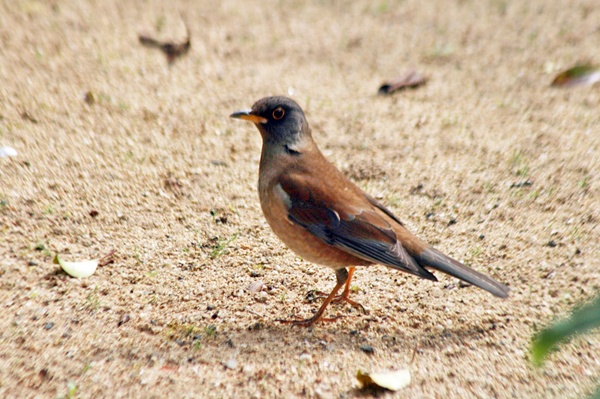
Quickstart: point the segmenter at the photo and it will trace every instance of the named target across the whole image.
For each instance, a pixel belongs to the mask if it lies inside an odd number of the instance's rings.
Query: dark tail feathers
[[[476,271],[447,256],[432,247],[429,247],[418,256],[414,258],[425,267],[430,267],[457,278],[483,289],[498,297],[504,298],[508,297],[509,288],[506,286],[483,274]]]

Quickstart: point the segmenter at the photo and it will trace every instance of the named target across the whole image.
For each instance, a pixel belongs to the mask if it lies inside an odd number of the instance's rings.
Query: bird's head
[[[305,117],[304,113],[298,104],[294,101],[285,97],[276,96],[272,97],[267,97],[257,101],[250,110],[237,111],[229,116],[233,118],[241,119],[253,122],[260,132],[263,139],[263,146],[272,146],[284,148],[287,150],[293,151],[302,145],[307,139],[311,141],[310,129]]]

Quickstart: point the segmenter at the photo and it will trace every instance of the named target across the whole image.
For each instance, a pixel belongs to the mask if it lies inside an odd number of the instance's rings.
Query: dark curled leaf
[[[191,47],[191,36],[189,28],[185,20],[183,20],[186,30],[186,39],[182,42],[164,41],[160,41],[146,34],[140,34],[138,38],[140,43],[145,46],[151,48],[158,48],[166,55],[168,63],[171,64],[177,59],[188,53]]]
[[[403,90],[409,88],[413,88],[413,89],[425,84],[427,80],[427,78],[417,71],[411,70],[397,79],[384,82],[380,87],[378,91],[378,95],[386,95],[394,93],[392,92]]]

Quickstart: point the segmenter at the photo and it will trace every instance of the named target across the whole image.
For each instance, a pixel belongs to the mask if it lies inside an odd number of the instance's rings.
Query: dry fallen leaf
[[[397,79],[384,82],[380,87],[377,93],[381,95],[386,95],[391,94],[396,91],[403,90],[409,88],[415,88],[420,86],[426,83],[427,79],[420,73],[414,70],[410,70],[399,78]]]
[[[101,258],[92,260],[76,262],[71,262],[65,261],[60,258],[58,254],[56,254],[52,263],[59,264],[64,271],[71,276],[77,278],[85,278],[93,275],[96,270],[98,266],[103,266],[113,261],[113,256],[115,252],[114,250]]]
[[[362,388],[376,387],[394,391],[396,391],[406,387],[410,384],[411,378],[410,373],[408,369],[401,369],[396,371],[392,371],[369,373],[358,370],[357,376],[358,381],[362,384]]]
[[[550,86],[559,87],[567,87],[579,85],[592,85],[600,81],[600,66],[588,64],[580,64],[559,73],[552,82]]]

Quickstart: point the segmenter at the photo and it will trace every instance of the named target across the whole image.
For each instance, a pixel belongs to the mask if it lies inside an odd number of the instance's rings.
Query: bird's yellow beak
[[[251,110],[244,110],[242,111],[235,112],[229,116],[232,118],[241,119],[250,121],[256,124],[260,123],[264,124],[268,120],[262,117],[251,113]]]

